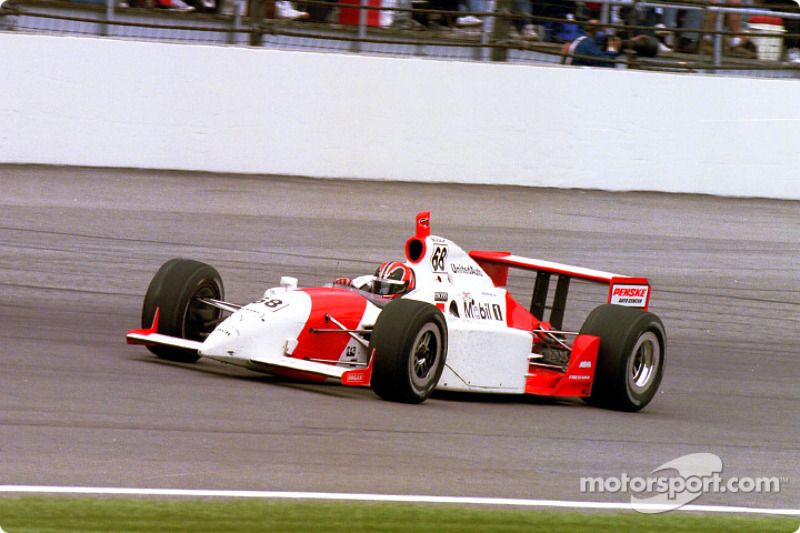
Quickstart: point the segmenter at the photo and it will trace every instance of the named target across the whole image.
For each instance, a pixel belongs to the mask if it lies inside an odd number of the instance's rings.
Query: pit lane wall
[[[0,79],[0,162],[161,169],[437,182],[482,183],[610,190],[639,190],[800,199],[800,84],[796,81],[743,79],[644,72],[413,59],[86,38],[0,33],[4,72]]]

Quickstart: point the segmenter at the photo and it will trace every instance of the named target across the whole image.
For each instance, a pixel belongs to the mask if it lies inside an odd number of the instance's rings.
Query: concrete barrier
[[[800,199],[800,110],[797,81],[744,79],[628,71],[382,57],[7,33],[0,33],[5,68],[0,84],[0,162],[125,167],[392,180],[472,183],[614,190],[641,190]]]

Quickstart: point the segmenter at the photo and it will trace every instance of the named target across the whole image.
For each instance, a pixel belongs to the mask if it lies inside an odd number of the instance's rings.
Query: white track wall
[[[800,199],[800,83],[796,81],[760,80],[608,70],[381,57],[84,38],[0,33],[3,71],[0,81],[0,162],[168,169],[390,180],[483,183],[614,190],[641,190]]]

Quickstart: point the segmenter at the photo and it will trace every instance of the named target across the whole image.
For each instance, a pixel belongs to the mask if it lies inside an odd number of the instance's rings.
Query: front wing
[[[325,363],[295,358],[287,356],[277,360],[273,360],[268,364],[260,363],[258,368],[271,367],[331,378],[339,380],[345,385],[358,386],[369,386],[372,368],[371,361],[367,367],[359,369],[352,369]],[[156,310],[152,326],[148,328],[132,330],[127,333],[126,338],[128,344],[143,345],[161,345],[197,351],[202,354],[203,342],[171,336],[158,333],[158,310]],[[227,359],[220,361],[228,363],[232,362]]]

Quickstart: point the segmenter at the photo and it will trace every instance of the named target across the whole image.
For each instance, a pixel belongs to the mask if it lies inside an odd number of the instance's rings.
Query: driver
[[[394,298],[400,296],[409,292],[415,288],[415,276],[413,270],[403,263],[397,262],[383,262],[377,269],[374,275],[370,276],[362,276],[354,279],[346,278],[337,279],[334,284],[351,286],[387,298]]]

